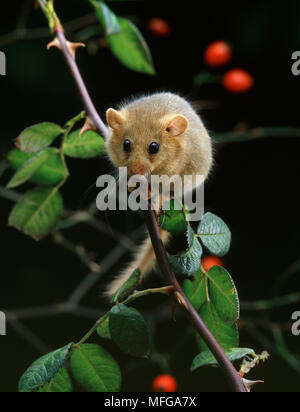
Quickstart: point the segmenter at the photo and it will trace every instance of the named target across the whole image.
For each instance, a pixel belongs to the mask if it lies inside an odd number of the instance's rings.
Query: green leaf
[[[240,346],[239,345],[239,340],[238,331],[236,323],[230,324],[224,322],[220,317],[218,313],[214,307],[211,302],[206,302],[201,308],[199,312],[200,315],[206,325],[212,333],[218,342],[224,349],[228,349]],[[208,350],[208,348],[204,341],[197,335],[200,350],[204,351]]]
[[[102,338],[107,339],[111,339],[111,336],[109,326],[109,316],[104,315],[105,319],[101,322],[96,331],[97,331],[97,334]]]
[[[119,390],[121,385],[121,373],[119,367],[111,355],[100,346],[93,344],[84,344],[74,348],[71,355],[70,366],[73,376],[82,387],[82,388],[88,392],[115,392]]]
[[[184,292],[196,310],[199,311],[200,307],[206,302],[206,292],[205,277],[201,272],[197,272],[194,276],[194,280],[193,281],[189,280],[185,280],[183,284],[183,288]]]
[[[39,185],[54,185],[60,182],[64,178],[65,172],[63,163],[59,154],[53,154],[42,165],[33,175],[29,180]],[[13,169],[17,171],[29,160],[37,155],[33,154],[25,153],[17,149],[14,149],[8,153],[6,157],[9,163]]]
[[[228,227],[222,219],[211,213],[206,213],[203,217],[199,225],[198,229],[198,233],[205,247],[213,254],[217,256],[221,257],[225,256],[228,252],[230,248],[231,240],[231,233]]]
[[[220,317],[223,321],[227,323],[231,323],[236,322],[239,318],[240,311],[239,304],[239,300],[237,291],[233,281],[230,275],[223,267],[215,266],[209,270],[208,274],[209,282],[209,293],[211,301],[218,313]]]
[[[128,307],[122,304],[113,307],[110,312],[110,320],[109,325],[112,339],[119,347],[123,351],[131,356],[140,357],[145,357],[149,354],[150,348],[148,327],[143,317],[136,309]]]
[[[90,0],[90,2],[94,7],[96,15],[105,31],[106,36],[107,35],[114,34],[119,34],[121,31],[120,25],[119,25],[117,17],[112,11],[104,2],[97,0]]]
[[[59,219],[63,211],[63,201],[59,193],[56,188],[44,188],[38,187],[27,192],[15,206],[12,211],[9,218],[9,225],[12,226],[37,240],[39,240],[48,234],[57,222]]]
[[[85,132],[80,138],[80,129],[70,134],[67,138],[64,145],[64,154],[70,157],[79,158],[85,159],[95,157],[105,152],[105,144],[103,138],[95,132],[91,131]]]
[[[127,292],[134,291],[134,290],[136,287],[138,285],[141,274],[139,269],[136,269],[132,274],[128,280],[120,287],[111,300],[113,304],[114,303],[118,301],[120,297]]]
[[[155,75],[155,71],[151,54],[147,45],[142,35],[136,26],[128,20],[124,18],[118,18],[118,21],[121,28],[121,34],[113,34],[108,37],[109,46],[112,52],[121,63],[130,69],[151,75]]]
[[[209,351],[205,351],[196,356],[193,361],[191,367],[191,372],[192,372],[201,367],[206,366],[214,366],[218,365],[218,363],[213,354]],[[233,348],[231,349],[225,351],[225,352],[230,361],[233,362],[242,359],[248,355],[255,355],[255,353],[252,349],[240,348]]]
[[[169,256],[169,260],[173,268],[177,273],[182,274],[187,276],[191,276],[200,270],[201,266],[201,259],[203,251],[201,245],[194,232],[192,228],[188,226],[187,234],[188,246],[189,246],[188,250],[177,255],[173,256]]]
[[[69,374],[65,368],[61,368],[57,374],[43,387],[37,392],[48,393],[71,393],[73,390],[71,379]]]
[[[58,153],[58,150],[54,148],[47,148],[37,154],[22,165],[17,171],[10,181],[7,186],[8,189],[14,188],[24,183],[32,177],[37,171],[39,169],[45,164],[50,157]]]
[[[32,392],[38,389],[43,386],[53,378],[58,372],[62,366],[70,350],[72,343],[71,343],[66,346],[62,348],[48,354],[42,357],[33,363],[26,371],[21,378],[19,384],[19,392]]]
[[[188,225],[186,221],[185,216],[182,209],[183,207],[176,199],[172,199],[165,204],[164,203],[162,212],[159,217],[159,221],[160,227],[169,232],[176,234],[182,234],[186,232]]]
[[[28,153],[35,153],[40,151],[46,148],[51,145],[56,138],[63,133],[63,129],[59,125],[52,123],[41,123],[30,127],[24,130],[15,141],[16,146],[22,151]]]

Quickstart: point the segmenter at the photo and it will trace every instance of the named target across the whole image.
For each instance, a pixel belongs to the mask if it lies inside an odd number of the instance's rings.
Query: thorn
[[[70,52],[74,60],[76,59],[76,52],[78,48],[83,47],[85,48],[87,46],[83,43],[74,43],[67,41],[67,45]]]
[[[95,131],[96,133],[96,130],[94,125],[92,121],[87,117],[86,116],[86,120],[80,132],[80,135],[78,136],[82,137],[82,135],[86,132],[92,130],[90,131]]]
[[[188,307],[182,295],[177,291],[174,292],[174,293],[177,299],[177,300],[181,306],[183,306],[187,311],[188,309]]]
[[[74,60],[75,60],[76,56],[76,52],[78,48],[82,47],[86,47],[84,43],[72,43],[68,41],[66,41],[67,47]],[[55,47],[61,50],[61,46],[59,41],[57,37],[55,37],[54,40],[47,45],[47,50],[48,50],[53,47]]]
[[[242,379],[247,391],[250,393],[253,387],[260,383],[264,383],[265,382],[260,380],[258,381],[252,381],[242,378],[244,379]]]
[[[60,51],[61,49],[60,44],[56,36],[54,39],[54,40],[49,43],[48,42],[47,49],[48,50],[50,50],[50,48],[55,47],[59,49]]]
[[[175,287],[172,285],[164,288],[164,293],[170,296],[173,292]]]

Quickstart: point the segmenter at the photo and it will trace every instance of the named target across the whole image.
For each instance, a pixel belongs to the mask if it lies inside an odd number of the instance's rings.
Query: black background
[[[100,50],[97,55],[91,56],[84,50],[79,53],[78,63],[92,96],[101,115],[125,97],[136,94],[164,89],[178,92],[184,96],[216,102],[216,110],[203,110],[202,115],[206,126],[213,132],[229,131],[242,122],[250,127],[281,126],[300,127],[298,96],[300,92],[300,79],[291,74],[291,54],[300,48],[300,1],[281,2],[264,0],[247,2],[144,1],[128,2],[115,2],[110,5],[118,15],[138,16],[138,24],[151,48],[158,76],[150,77],[130,71],[113,58],[108,50]],[[224,261],[235,280],[242,301],[271,297],[275,281],[289,265],[299,258],[300,201],[299,192],[299,140],[283,136],[259,141],[231,144],[216,148],[216,162],[215,169],[206,187],[206,208],[224,218],[232,230],[233,238],[232,250]],[[62,124],[81,110],[81,103],[62,57],[57,51],[46,52],[47,39],[16,42],[1,48],[7,54],[7,76],[0,77],[1,104],[1,127],[0,150],[3,156],[12,146],[12,141],[25,127],[41,121],[52,121]],[[1,199],[0,306],[1,310],[47,304],[65,299],[86,272],[75,256],[54,245],[50,239],[37,243],[6,226],[11,203]],[[242,67],[251,72],[255,79],[255,87],[244,96],[232,96],[220,86],[204,86],[196,96],[192,93],[193,77],[204,69],[203,51],[210,42],[218,39],[228,40],[234,48],[234,58],[229,67]],[[41,355],[9,327],[7,337],[0,337],[0,391],[16,391],[18,378],[28,365]],[[86,207],[97,194],[96,189],[89,190],[98,176],[109,169],[107,161],[97,159],[86,162],[70,161],[72,175],[64,190],[66,207],[76,209]],[[192,375],[188,372],[188,367],[197,349],[189,342],[180,349],[172,363],[173,373],[177,377],[181,391],[225,390],[223,376],[216,370],[204,369]],[[91,321],[69,316],[25,321],[26,325],[55,349],[83,335],[90,327]],[[254,377],[267,381],[259,390],[276,391],[299,391],[299,375],[281,359],[273,356],[269,363],[257,370]],[[123,390],[146,391],[151,390],[151,381],[160,372],[151,363],[132,372],[125,370]],[[88,249],[96,250],[102,259],[115,243],[81,226],[70,231],[68,235],[75,241],[84,243]],[[57,12],[64,23],[90,11],[88,2],[83,0],[57,1]],[[181,334],[181,319],[176,323],[162,322],[156,342],[161,351],[166,351]],[[1,34],[14,30],[21,2],[11,0],[8,7],[1,5]],[[157,38],[147,31],[147,20],[157,15],[168,20],[172,28],[172,35],[168,38]],[[138,223],[135,215],[107,214],[111,226],[129,234]],[[254,347],[257,351],[266,349],[242,331],[241,346]],[[288,322],[297,306],[274,314],[275,321]],[[299,276],[295,276],[286,286],[282,293],[299,291]],[[46,26],[42,15],[38,10],[30,18],[30,26]],[[299,339],[287,332],[286,339],[292,351],[299,352]],[[98,307],[100,284],[84,303]],[[121,363],[126,361],[116,349],[115,354]],[[5,185],[10,176],[6,175],[0,184]]]

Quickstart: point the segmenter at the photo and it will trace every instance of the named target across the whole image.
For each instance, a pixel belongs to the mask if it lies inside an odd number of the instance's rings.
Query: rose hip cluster
[[[254,83],[254,79],[248,71],[240,68],[234,68],[226,72],[222,79],[222,83],[225,89],[230,92],[236,94],[242,94],[248,92],[252,87]],[[207,47],[204,53],[204,60],[207,66],[211,68],[218,68],[227,64],[231,61],[233,53],[230,45],[224,41],[215,41]],[[148,29],[155,37],[166,37],[170,36],[172,30],[169,22],[162,18],[156,17],[148,20]]]
[[[223,77],[222,82],[225,89],[232,93],[239,94],[245,93],[251,89],[254,83],[253,78],[250,73],[245,70],[238,68],[229,70]],[[218,68],[223,66],[230,62],[232,55],[232,50],[230,46],[227,42],[223,41],[215,41],[208,46],[205,51],[204,56],[204,60],[207,66],[213,68]]]

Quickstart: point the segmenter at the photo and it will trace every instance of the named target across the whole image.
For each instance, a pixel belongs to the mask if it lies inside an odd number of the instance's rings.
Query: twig
[[[174,286],[176,294],[176,291],[182,307],[188,315],[191,321],[198,331],[201,337],[205,342],[225,372],[235,391],[240,392],[246,392],[246,390],[241,379],[236,370],[215,338],[205,324],[193,306],[185,295],[170,267],[169,261],[161,238],[155,212],[150,209],[150,203],[149,205],[149,210],[144,212],[145,219],[149,232],[158,263],[167,283]]]
[[[126,249],[131,251],[135,250],[135,245],[133,241],[127,236],[121,233],[114,228],[112,228],[102,220],[96,218],[94,215],[98,210],[93,211],[88,212],[82,211],[76,211],[78,212],[70,211],[65,211],[63,216],[67,218],[58,224],[57,229],[62,230],[66,228],[75,226],[81,223],[85,223],[94,229],[100,232],[105,234],[115,240],[119,243]]]
[[[235,391],[240,392],[247,392],[236,370],[217,341],[202,320],[197,312],[186,297],[171,270],[165,249],[161,239],[155,213],[150,207],[144,214],[145,219],[159,266],[165,278],[168,285],[173,285],[177,293],[177,297],[181,299],[182,306],[188,314],[191,320],[210,349],[227,375]],[[96,129],[105,139],[107,135],[108,130],[97,112],[84,83],[75,60],[70,53],[68,48],[66,39],[61,27],[56,27],[58,43],[71,72],[81,97],[88,116],[93,122]]]
[[[1,186],[0,187],[0,197],[4,198],[5,199],[9,200],[13,202],[17,202],[21,197],[21,195],[15,191],[9,190]]]
[[[135,249],[135,245],[134,243],[131,239],[114,229],[112,229],[102,221],[98,219],[94,218],[91,218],[87,223],[88,225],[101,232],[104,233],[120,243],[123,247],[129,250],[133,250]]]
[[[289,295],[281,297],[274,298],[269,300],[262,300],[250,302],[244,301],[241,302],[241,306],[243,310],[252,311],[259,311],[271,309],[279,307],[286,306],[300,302],[300,294],[298,293],[294,293]]]
[[[105,125],[99,115],[91,99],[81,75],[77,65],[69,50],[65,36],[62,30],[57,30],[57,38],[60,44],[61,50],[69,68],[73,77],[79,93],[81,97],[84,107],[89,118],[93,123],[97,132],[105,138],[108,131]]]
[[[48,353],[51,351],[51,348],[32,332],[20,322],[16,319],[12,319],[8,321],[10,322],[9,323],[14,330],[22,336],[27,341],[33,345],[41,354]]]
[[[94,286],[100,279],[103,274],[107,272],[110,268],[114,266],[119,259],[124,256],[128,249],[123,246],[119,244],[119,245],[114,248],[105,258],[101,263],[101,270],[98,274],[93,272],[86,276],[86,277],[78,286],[72,293],[68,301],[74,305],[77,305],[83,298],[90,289],[94,287]],[[133,237],[140,236],[141,229],[140,228],[133,233]]]
[[[66,238],[60,231],[53,233],[53,236],[54,242],[63,247],[67,250],[77,255],[84,265],[86,265],[91,271],[95,273],[99,273],[101,270],[101,266],[90,258],[92,254],[87,252],[84,246],[74,244],[74,243]]]
[[[300,138],[300,129],[295,127],[288,126],[286,127],[260,127],[248,130],[238,131],[234,131],[223,133],[216,133],[213,137],[216,143],[228,143],[241,142],[258,139],[270,137],[295,137]]]
[[[42,317],[57,315],[66,313],[69,311],[67,303],[57,303],[57,304],[41,306],[42,307],[23,308],[5,311],[7,321],[19,319],[40,318]]]
[[[104,314],[104,311],[97,309],[86,307],[81,306],[77,306],[73,308],[70,311],[71,314],[74,315],[91,319],[97,319]]]
[[[285,343],[284,339],[283,334],[279,327],[274,327],[273,330],[273,334],[276,345],[279,353],[283,359],[285,359],[288,364],[295,370],[299,373],[300,373],[300,357],[293,354],[289,351]]]
[[[0,47],[4,47],[9,45],[19,40],[26,40],[45,39],[49,37],[49,30],[47,27],[27,28],[23,25],[4,35],[0,36]],[[92,13],[71,21],[64,24],[65,33],[70,34],[87,26],[98,22],[96,16]]]
[[[245,324],[245,328],[247,332],[251,335],[253,339],[259,342],[264,347],[281,357],[288,365],[299,373],[300,373],[300,363],[299,358],[289,352],[284,342],[282,333],[279,327],[273,326],[272,330],[273,336],[275,343],[265,336],[253,322],[247,321]]]

